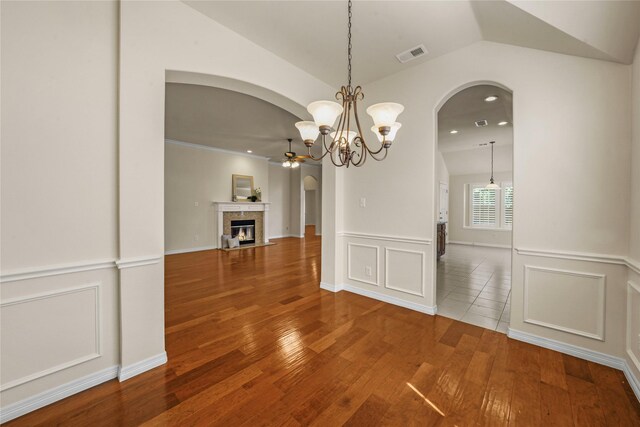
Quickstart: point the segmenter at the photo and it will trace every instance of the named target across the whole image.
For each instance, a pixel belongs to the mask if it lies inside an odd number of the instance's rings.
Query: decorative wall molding
[[[165,255],[171,255],[187,253],[202,251],[209,250],[217,249],[217,246],[213,245],[211,246],[206,246],[191,248],[184,249],[180,249],[165,251]]]
[[[361,282],[367,284],[375,286],[379,286],[380,276],[380,247],[372,245],[367,245],[349,242],[347,245],[347,275],[348,279]],[[352,277],[351,266],[351,253],[352,247],[357,247],[370,248],[375,249],[376,253],[375,267],[376,271],[376,282],[363,279]]]
[[[118,377],[120,382],[126,381],[126,380],[159,366],[164,364],[168,361],[166,351],[159,354],[148,358],[127,366],[122,366],[119,368]]]
[[[400,292],[406,293],[412,295],[424,297],[425,277],[425,259],[426,255],[424,251],[417,251],[402,249],[385,247],[385,282],[384,284],[385,288]],[[420,286],[421,292],[416,292],[406,289],[395,286],[389,284],[389,252],[406,253],[416,254],[420,255],[420,263],[421,267],[420,274]]]
[[[344,289],[344,285],[329,284],[329,283],[324,282],[320,282],[320,288],[331,292],[339,292],[343,290]]]
[[[147,256],[145,257],[139,257],[124,259],[120,259],[116,261],[116,265],[120,270],[128,268],[157,264],[163,259],[163,256]]]
[[[59,386],[6,406],[0,409],[0,423],[4,423],[55,402],[88,389],[117,377],[118,366],[112,366]]]
[[[640,274],[640,262],[627,257],[611,254],[604,254],[580,252],[559,251],[551,250],[530,249],[520,248],[514,248],[519,255],[533,256],[551,258],[593,262],[626,266],[638,274]]]
[[[0,283],[12,282],[17,281],[51,276],[75,273],[89,271],[114,268],[116,267],[114,259],[91,261],[69,264],[28,268],[4,273],[0,275]]]
[[[197,149],[209,151],[219,152],[227,154],[249,157],[266,160],[268,161],[269,157],[260,156],[260,155],[237,151],[228,150],[220,148],[208,146],[170,139],[165,139],[165,143],[169,144],[176,145]]]
[[[581,272],[536,266],[524,265],[524,305],[523,322],[533,324],[588,338],[604,341],[605,321],[606,275],[598,274],[587,272]],[[540,320],[531,318],[529,314],[530,304],[529,306],[530,271],[537,271],[563,275],[568,275],[593,279],[598,279],[600,284],[598,296],[599,298],[599,308],[597,312],[592,314],[597,316],[598,320],[597,331],[596,333],[574,329],[562,325],[550,323]]]
[[[102,339],[101,330],[100,283],[94,283],[36,294],[24,297],[20,297],[7,300],[0,304],[0,308],[27,303],[40,300],[56,298],[61,296],[93,290],[94,291],[95,325],[95,346],[93,352],[71,360],[19,378],[0,385],[0,392],[5,391],[12,388],[43,377],[97,358],[101,357],[101,343]]]
[[[510,245],[488,244],[475,242],[457,241],[449,241],[446,243],[453,244],[465,245],[470,246],[483,247],[498,248],[511,249]]]
[[[588,349],[546,338],[525,332],[514,330],[509,327],[507,335],[509,338],[524,342],[566,354],[585,360],[600,364],[623,371],[637,399],[640,400],[640,380],[636,377],[625,359],[613,356]]]
[[[432,239],[427,239],[408,237],[401,236],[379,235],[367,233],[349,232],[341,232],[337,235],[344,237],[349,237],[367,239],[383,241],[389,241],[406,243],[419,244],[429,245],[432,243]]]
[[[627,281],[627,309],[625,350],[628,356],[635,366],[638,371],[640,371],[640,361],[633,350],[634,342],[637,349],[640,351],[638,341],[637,341],[640,337],[636,337],[636,340],[632,335],[632,316],[633,312],[632,301],[632,295],[635,291],[640,297],[640,286],[631,281]]]

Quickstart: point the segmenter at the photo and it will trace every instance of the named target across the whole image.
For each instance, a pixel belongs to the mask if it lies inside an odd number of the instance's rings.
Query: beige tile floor
[[[446,246],[446,254],[437,262],[437,314],[500,332],[506,333],[508,329],[510,310],[511,272],[511,258],[509,249],[478,247],[452,244]]]

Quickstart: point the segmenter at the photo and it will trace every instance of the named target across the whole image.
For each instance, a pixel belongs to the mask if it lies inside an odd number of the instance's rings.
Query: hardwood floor
[[[209,251],[166,256],[166,341],[169,363],[122,383],[113,380],[10,422],[6,426],[67,425],[71,426],[188,425],[252,426],[271,425],[370,426],[374,425],[421,426],[517,425],[530,426],[640,425],[640,406],[620,371],[513,340],[503,334],[444,317],[426,315],[346,292],[335,294],[319,289],[320,261],[320,239],[309,233],[306,239],[280,239],[275,246],[231,252]]]

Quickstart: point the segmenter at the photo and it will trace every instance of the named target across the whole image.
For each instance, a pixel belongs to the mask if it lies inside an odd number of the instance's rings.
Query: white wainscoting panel
[[[636,369],[640,370],[640,285],[630,281],[627,284],[627,323],[626,346],[626,351],[631,360],[634,364]]]
[[[424,296],[425,278],[425,252],[421,251],[393,248],[385,247],[385,287],[397,291],[413,295]]]
[[[379,247],[375,246],[349,242],[347,248],[347,261],[348,279],[357,281],[375,286],[379,286]]]
[[[534,324],[593,339],[604,341],[605,321],[605,297],[606,279],[605,275],[586,272],[580,272],[525,265],[524,270],[524,322]]]
[[[0,326],[2,338],[3,354],[0,367],[1,377],[0,390],[4,391],[25,383],[99,357],[101,356],[101,330],[100,303],[101,283],[97,282],[43,293],[29,295],[4,301],[0,305]]]

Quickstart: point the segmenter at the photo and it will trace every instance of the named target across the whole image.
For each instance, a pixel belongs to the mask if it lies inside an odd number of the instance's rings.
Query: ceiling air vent
[[[488,125],[488,124],[487,120],[478,120],[480,121],[476,121],[475,124],[476,127],[483,127]]]
[[[428,53],[426,47],[422,44],[412,48],[406,51],[400,53],[396,55],[396,57],[400,63],[405,63],[412,60],[424,55]]]

